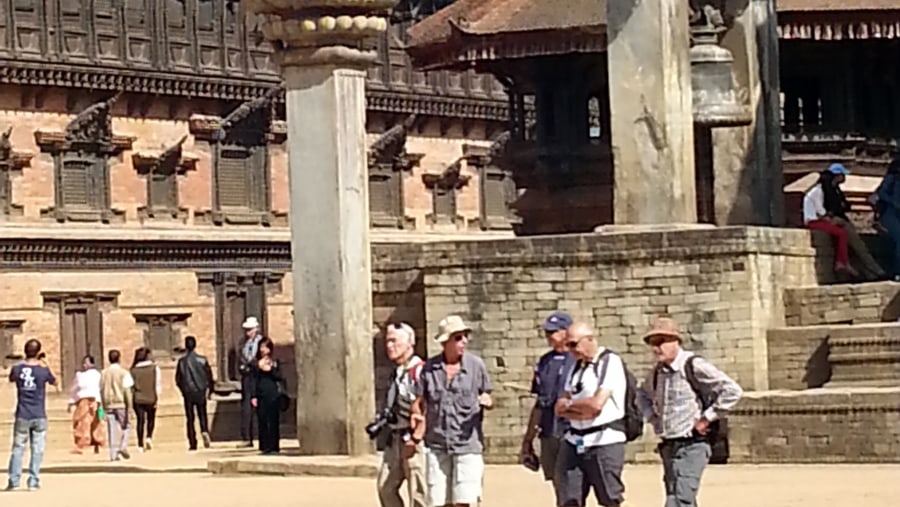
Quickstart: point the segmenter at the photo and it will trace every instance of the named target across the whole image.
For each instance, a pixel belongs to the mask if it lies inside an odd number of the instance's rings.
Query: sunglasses
[[[570,349],[573,349],[577,347],[580,342],[581,341],[585,339],[591,338],[591,336],[584,336],[578,339],[565,342],[565,346]]]
[[[459,334],[451,335],[450,338],[451,340],[456,341],[458,342],[463,340],[464,339],[468,338],[469,334],[467,333],[461,333]]]

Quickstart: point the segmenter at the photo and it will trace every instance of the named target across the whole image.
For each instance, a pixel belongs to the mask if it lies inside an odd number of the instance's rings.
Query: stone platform
[[[337,477],[373,478],[377,476],[380,457],[376,455],[357,457],[333,456],[300,456],[288,449],[279,456],[256,456],[214,459],[208,461],[208,471],[215,475],[259,475]]]

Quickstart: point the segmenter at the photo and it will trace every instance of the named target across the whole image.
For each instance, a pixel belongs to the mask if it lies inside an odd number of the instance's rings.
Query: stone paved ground
[[[276,477],[215,477],[203,474],[46,474],[42,491],[0,494],[0,505],[39,507],[195,507],[199,505],[213,505],[217,507],[244,507],[255,505],[270,507],[309,506],[376,507],[372,481],[363,479],[286,478]],[[895,507],[900,493],[900,466],[883,465],[861,466],[824,465],[820,466],[732,466],[711,468],[704,482],[700,504],[706,507],[813,507],[826,506]],[[488,467],[484,507],[548,507],[553,504],[550,489],[533,475],[517,467]],[[640,466],[627,469],[626,475],[631,507],[658,507],[662,505],[657,467]]]

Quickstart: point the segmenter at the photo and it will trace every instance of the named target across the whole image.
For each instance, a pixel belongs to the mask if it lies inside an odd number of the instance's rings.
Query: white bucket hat
[[[259,322],[257,318],[252,316],[246,318],[242,325],[242,328],[247,330],[257,328],[259,327]]]
[[[461,332],[470,332],[471,328],[464,321],[459,315],[450,315],[439,322],[439,333],[435,338],[438,343],[444,343],[448,341],[451,335]]]

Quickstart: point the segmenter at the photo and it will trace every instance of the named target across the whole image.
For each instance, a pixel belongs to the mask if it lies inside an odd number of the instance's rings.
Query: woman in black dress
[[[282,398],[284,394],[284,380],[278,363],[272,356],[274,348],[272,340],[265,337],[258,345],[257,360],[252,369],[255,382],[255,397],[250,401],[256,409],[258,420],[258,436],[260,451],[264,454],[268,455],[279,454],[280,431],[279,427]]]

